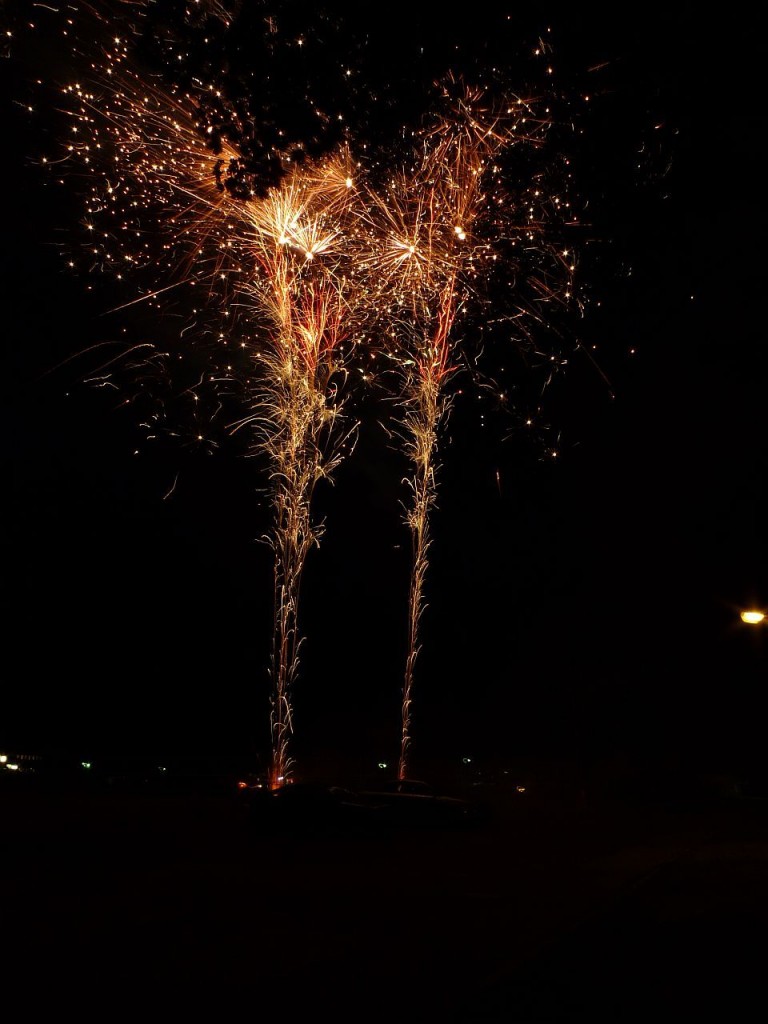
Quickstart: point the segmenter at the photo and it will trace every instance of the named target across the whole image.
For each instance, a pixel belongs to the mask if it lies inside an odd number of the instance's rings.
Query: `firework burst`
[[[450,384],[467,352],[456,321],[466,314],[493,270],[501,237],[512,245],[525,235],[537,255],[549,247],[530,203],[523,227],[512,223],[521,203],[511,201],[496,160],[506,149],[542,146],[548,125],[548,116],[536,114],[533,101],[517,98],[502,107],[488,105],[483,91],[448,79],[444,93],[450,108],[444,117],[418,135],[418,148],[408,168],[393,176],[370,201],[366,217],[373,242],[373,254],[367,260],[378,276],[373,289],[384,318],[382,328],[398,378],[399,421],[396,431],[410,467],[405,517],[413,545],[408,603],[408,636],[402,695],[399,778],[407,777],[412,736],[413,685],[420,646],[420,625],[425,607],[425,581],[429,564],[430,516],[436,502],[440,439],[452,400]],[[552,298],[562,283],[551,278],[544,287],[540,275],[531,272],[527,290]],[[522,317],[525,309],[518,304],[513,315]]]
[[[184,359],[196,338],[206,339],[206,362],[189,392],[193,398],[210,382],[218,398],[228,388],[248,402],[231,427],[247,435],[268,466],[273,511],[269,538],[274,554],[274,613],[272,653],[271,778],[273,786],[291,777],[292,694],[300,665],[299,598],[306,557],[323,533],[311,514],[314,489],[352,449],[356,432],[345,414],[346,384],[365,335],[368,364],[377,356],[397,373],[398,434],[409,465],[405,519],[413,540],[399,772],[406,775],[412,732],[411,710],[430,546],[430,516],[436,501],[440,445],[459,370],[493,321],[519,341],[536,333],[527,325],[546,322],[548,309],[571,298],[572,254],[548,240],[563,223],[563,202],[545,186],[545,175],[522,173],[510,184],[509,154],[542,147],[551,117],[541,98],[514,97],[501,104],[449,74],[443,81],[442,110],[426,128],[400,136],[414,141],[406,158],[379,142],[368,151],[365,179],[349,145],[339,143],[346,111],[375,108],[374,91],[352,90],[340,111],[316,99],[299,82],[301,116],[286,130],[268,108],[276,101],[270,68],[299,67],[305,34],[282,35],[272,17],[258,19],[266,64],[261,73],[269,104],[251,93],[252,67],[226,73],[223,53],[237,66],[241,45],[232,46],[231,21],[251,24],[252,6],[210,1],[185,9],[183,33],[160,17],[161,32],[150,32],[159,6],[138,0],[115,5],[106,2],[71,10],[75,21],[91,11],[99,25],[100,41],[90,45],[82,27],[70,37],[81,77],[61,90],[68,127],[67,159],[85,183],[88,268],[138,282],[138,294],[117,308],[144,305],[159,326],[169,309],[186,316],[175,358]],[[483,324],[478,299],[491,279],[510,300]],[[167,366],[167,356],[146,343],[126,346],[133,366],[143,352],[153,373]],[[135,59],[137,47],[164,63],[163,71],[149,74]],[[193,72],[191,53],[206,54],[199,76]],[[353,68],[338,66],[340,81],[355,82]],[[304,141],[296,135],[308,117],[312,125]],[[234,101],[227,93],[226,81],[241,91]]]
[[[252,227],[248,246],[260,271],[246,289],[255,313],[266,323],[268,343],[257,355],[259,365],[252,414],[243,421],[254,426],[269,460],[273,500],[274,600],[272,739],[271,786],[276,787],[289,779],[293,762],[289,752],[289,738],[292,731],[292,689],[297,675],[300,643],[298,616],[301,577],[310,548],[319,542],[322,527],[312,522],[311,499],[318,480],[328,477],[353,446],[355,428],[341,428],[343,397],[354,332],[364,305],[350,263],[353,189],[346,152],[316,167],[293,172],[280,189],[271,190],[264,199],[250,202],[247,208]]]
[[[201,134],[195,98],[147,84],[129,64],[118,39],[105,64],[92,66],[92,84],[75,83],[63,89],[72,130],[67,152],[88,175],[87,226],[95,230],[107,219],[114,225],[110,231],[99,230],[90,254],[101,267],[122,276],[123,269],[150,273],[152,282],[134,302],[148,302],[160,314],[165,292],[174,286],[195,285],[201,306],[228,315],[236,307],[245,358],[239,392],[247,396],[248,412],[232,425],[232,432],[249,431],[253,450],[266,456],[273,513],[268,539],[274,554],[274,611],[272,651],[271,786],[289,782],[294,764],[288,746],[293,727],[292,689],[298,673],[300,642],[298,618],[301,579],[307,555],[323,534],[310,509],[317,481],[327,478],[354,446],[355,428],[342,414],[349,369],[364,304],[356,262],[359,249],[356,176],[359,171],[347,146],[324,158],[290,166],[279,186],[249,189],[239,150],[224,140],[212,151]],[[232,319],[218,332],[210,370],[200,379],[234,384],[237,372],[230,362],[222,373],[218,366],[232,330]]]

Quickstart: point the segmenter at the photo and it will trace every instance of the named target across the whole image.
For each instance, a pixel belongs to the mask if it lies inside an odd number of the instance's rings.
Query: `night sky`
[[[521,48],[550,25],[563,78],[609,61],[608,85],[575,158],[594,196],[598,229],[608,238],[588,286],[602,305],[590,307],[577,332],[600,364],[576,358],[542,396],[548,436],[528,437],[498,416],[481,422],[469,396],[456,403],[443,449],[423,640],[414,698],[414,758],[663,755],[726,766],[762,760],[768,639],[738,622],[740,608],[768,603],[765,297],[766,28],[737,6],[714,22],[687,5],[643,5],[606,19],[597,9],[535,12],[519,25]],[[63,271],[63,249],[76,243],[84,208],[75,183],[56,188],[33,163],[58,126],[55,114],[23,111],[36,59],[51,74],[67,78],[66,54],[50,39],[36,50],[27,36],[1,63],[3,128],[3,478],[7,483],[2,551],[3,682],[0,691],[0,742],[13,749],[68,749],[82,754],[210,751],[267,754],[271,585],[268,500],[258,464],[234,443],[209,452],[180,439],[139,455],[136,419],[108,392],[87,387],[76,354],[116,335],[120,320],[106,311],[131,298],[130,284],[88,281]],[[357,450],[316,498],[327,532],[307,563],[301,616],[306,643],[295,701],[298,762],[335,749],[362,765],[397,758],[410,542],[401,518],[403,463],[379,423],[381,405],[370,395],[360,403],[362,426]],[[395,4],[344,30],[368,33],[366,71],[389,90],[370,135],[380,144],[390,126],[422,101],[408,56],[421,37],[431,40],[437,66],[457,37],[468,69],[493,35],[495,4],[472,4],[472,21],[444,19],[437,34],[429,4]],[[384,59],[401,45],[402,75]],[[325,64],[308,67],[322,84]]]

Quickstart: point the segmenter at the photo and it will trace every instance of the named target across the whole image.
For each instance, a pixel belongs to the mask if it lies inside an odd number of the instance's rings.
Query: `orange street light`
[[[740,617],[743,622],[752,625],[757,625],[763,623],[766,618],[766,613],[758,610],[745,610],[740,613]]]

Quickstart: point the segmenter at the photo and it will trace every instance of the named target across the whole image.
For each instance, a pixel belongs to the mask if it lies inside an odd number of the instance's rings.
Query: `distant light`
[[[162,766],[158,766],[158,771],[162,772],[166,772],[167,770],[168,769]]]
[[[247,783],[244,781],[238,781],[237,786],[237,788],[242,789],[248,788],[247,787]]]
[[[381,769],[385,769],[388,767],[388,763],[384,762],[378,762],[378,767]]]
[[[87,761],[82,761],[81,764],[82,768],[87,770],[92,768],[92,763]]]
[[[17,770],[19,769],[19,765],[14,763],[6,763],[6,768],[9,770]]]
[[[740,617],[743,622],[750,624],[758,624],[764,621],[765,617],[765,613],[757,610],[748,610],[740,613]]]
[[[471,758],[469,757],[464,757],[463,756],[462,761],[464,764],[468,764],[471,763]]]
[[[7,755],[2,754],[4,755],[0,755],[0,764],[4,764],[7,763],[8,757],[7,759]]]
[[[521,793],[527,792],[526,791],[526,787],[524,786],[520,785],[516,786],[516,792]]]

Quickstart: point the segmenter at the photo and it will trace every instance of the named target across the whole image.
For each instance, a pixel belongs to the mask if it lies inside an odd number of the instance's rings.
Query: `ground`
[[[650,1020],[668,1012],[693,1017],[715,1008],[722,1019],[747,1019],[747,1006],[765,999],[762,988],[768,918],[768,808],[760,802],[735,799],[684,806],[581,798],[496,800],[492,820],[472,830],[313,836],[265,835],[244,820],[236,795],[161,796],[14,792],[1,795],[3,1001],[34,1022],[55,1015],[81,1021],[137,1019],[312,1021],[444,1021],[453,1024]]]

